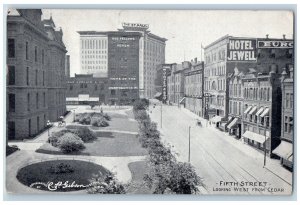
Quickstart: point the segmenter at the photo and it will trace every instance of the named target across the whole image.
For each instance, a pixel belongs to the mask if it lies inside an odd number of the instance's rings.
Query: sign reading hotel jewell
[[[254,62],[257,60],[256,55],[256,39],[246,39],[234,38],[230,38],[228,43],[227,54],[227,61],[234,62]]]

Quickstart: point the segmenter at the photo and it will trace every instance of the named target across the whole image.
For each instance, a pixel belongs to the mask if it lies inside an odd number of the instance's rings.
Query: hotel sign
[[[123,22],[122,25],[123,27],[136,28],[148,29],[149,28],[149,24],[145,24],[135,23],[127,23]]]
[[[230,62],[254,62],[257,60],[256,57],[256,39],[248,39],[234,38],[230,38],[228,43],[227,54],[227,61]]]
[[[293,40],[258,40],[258,48],[293,48],[294,44]]]
[[[162,102],[165,103],[166,103],[167,99],[167,76],[168,70],[172,69],[171,68],[170,65],[163,65],[162,70],[162,82],[163,80],[162,85]]]

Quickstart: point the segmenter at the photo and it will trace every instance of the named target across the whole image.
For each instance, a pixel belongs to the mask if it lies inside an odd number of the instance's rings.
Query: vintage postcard
[[[224,195],[289,195],[293,194],[294,130],[294,12],[287,10],[117,10],[93,9],[23,9],[10,7],[5,11],[6,27],[5,63],[6,68],[6,194],[171,194]]]

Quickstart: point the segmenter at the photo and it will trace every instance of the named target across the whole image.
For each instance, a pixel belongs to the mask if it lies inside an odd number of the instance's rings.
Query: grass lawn
[[[112,118],[112,120],[111,121],[107,121],[109,122],[109,126],[107,127],[96,127],[92,126],[91,129],[96,130],[118,130],[122,131],[137,132],[138,130],[138,126],[137,122],[133,121],[129,121],[128,119],[118,118]]]
[[[25,185],[29,186],[33,183],[39,182],[47,184],[48,182],[52,182],[55,184],[59,182],[66,183],[64,182],[68,181],[69,186],[74,180],[77,185],[82,185],[86,186],[86,185],[90,184],[90,180],[94,174],[99,174],[100,171],[103,174],[107,174],[110,172],[102,166],[96,164],[84,161],[74,160],[56,160],[54,161],[48,161],[32,164],[20,169],[17,175],[18,180]],[[56,167],[59,163],[63,163],[69,165],[73,170],[73,172],[65,173],[57,173],[53,172],[53,167]],[[57,191],[62,192],[80,190],[85,189],[85,187],[71,187],[63,188],[63,186],[57,186],[57,189],[52,191]],[[44,185],[39,184],[32,187],[35,188],[49,191],[49,189]],[[51,188],[55,188],[53,185]]]
[[[35,151],[38,153],[48,154],[57,155],[88,155],[87,153],[83,153],[84,151],[84,150],[80,152],[76,152],[68,153],[69,154],[64,153],[57,147],[52,146],[50,143],[46,143],[44,144]]]
[[[91,143],[85,143],[86,149],[82,151],[85,154],[87,154],[91,156],[115,156],[113,157],[120,156],[141,156],[146,155],[148,154],[146,149],[142,148],[142,147],[136,135],[120,133],[102,132],[96,132],[98,139]]]
[[[130,163],[129,164],[128,166],[132,174],[132,179],[130,184],[127,190],[129,194],[152,194],[153,192],[150,188],[145,185],[143,179],[144,175],[147,173],[148,169],[149,169],[147,164],[146,161],[139,161]]]

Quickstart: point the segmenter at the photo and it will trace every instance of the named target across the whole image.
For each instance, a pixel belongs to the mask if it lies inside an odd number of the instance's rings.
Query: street
[[[279,160],[271,159],[267,156],[267,164],[265,168],[263,166],[263,154],[245,144],[240,140],[235,139],[227,133],[222,132],[213,127],[215,125],[207,125],[205,120],[192,113],[184,108],[180,108],[176,106],[163,105],[162,112],[162,128],[160,127],[161,117],[161,108],[159,104],[154,108],[150,104],[149,113],[152,121],[156,122],[161,134],[162,141],[171,145],[173,152],[178,153],[177,157],[179,161],[188,162],[189,132],[189,126],[191,126],[190,138],[191,142],[190,154],[191,158],[191,163],[195,168],[198,175],[202,178],[206,189],[201,191],[210,194],[220,194],[265,195],[284,195],[291,194],[292,190],[292,173],[286,170],[280,165]],[[196,119],[201,119],[203,128],[196,125]]]

